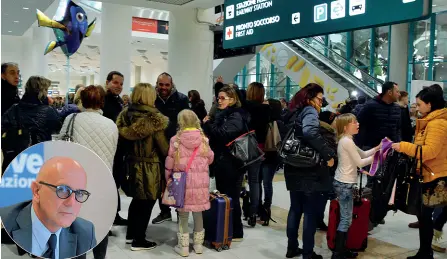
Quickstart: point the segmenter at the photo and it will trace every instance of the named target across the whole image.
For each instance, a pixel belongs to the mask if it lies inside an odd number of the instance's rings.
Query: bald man
[[[27,252],[39,257],[57,259],[72,258],[83,254],[96,247],[96,242],[94,226],[91,222],[77,217],[83,204],[88,200],[90,193],[85,190],[87,182],[86,172],[80,164],[71,158],[63,157],[55,157],[46,161],[41,168],[35,182],[31,183],[31,188],[33,196],[32,200],[0,209],[0,214],[5,228],[14,241]]]

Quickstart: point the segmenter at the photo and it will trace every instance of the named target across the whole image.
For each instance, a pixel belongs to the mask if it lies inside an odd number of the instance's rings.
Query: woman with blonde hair
[[[204,124],[204,129],[211,142],[211,147],[215,154],[215,160],[214,164],[215,172],[216,186],[218,191],[227,195],[232,198],[233,206],[232,215],[233,213],[233,242],[242,241],[244,234],[242,222],[242,213],[240,203],[240,195],[242,184],[243,174],[244,172],[240,169],[241,165],[230,153],[226,145],[238,137],[247,132],[247,124],[249,120],[249,114],[242,109],[240,100],[236,91],[233,87],[226,86],[219,90],[217,99],[219,112]]]
[[[85,88],[85,86],[76,87],[77,91],[74,96],[73,101],[73,103],[69,103],[65,105],[59,113],[60,116],[63,121],[68,115],[75,113],[80,113],[84,109],[82,105],[81,98],[81,93]],[[103,86],[98,86],[101,87]]]
[[[179,128],[177,134],[171,138],[169,150],[165,165],[165,172],[166,182],[171,181],[171,176],[174,171],[186,171],[190,159],[192,159],[190,167],[187,172],[184,207],[178,210],[179,214],[178,235],[178,245],[174,248],[178,254],[184,257],[189,255],[189,235],[188,224],[189,212],[192,212],[194,223],[193,247],[196,254],[203,254],[204,233],[202,212],[210,208],[209,195],[209,178],[208,167],[213,161],[214,155],[202,130],[200,121],[195,113],[190,110],[184,110],[178,114],[178,124]]]
[[[156,201],[161,195],[161,176],[162,162],[168,151],[169,146],[164,132],[168,125],[168,118],[162,115],[155,107],[155,101],[157,97],[156,90],[152,85],[145,83],[140,83],[135,86],[131,96],[131,104],[120,113],[116,121],[120,135],[130,143],[127,152],[126,166],[129,170],[129,177],[133,179],[130,185],[130,195],[133,198],[129,208],[128,221],[128,225],[126,237],[126,243],[131,243],[131,250],[135,251],[142,250],[149,250],[156,247],[156,243],[152,242],[146,240],[146,231],[153,207]]]

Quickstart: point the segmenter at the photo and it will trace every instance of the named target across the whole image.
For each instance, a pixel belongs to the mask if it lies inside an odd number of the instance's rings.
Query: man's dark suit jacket
[[[97,244],[94,226],[91,222],[81,218],[77,218],[69,228],[63,228],[59,237],[59,259],[76,257],[85,253],[94,248]],[[0,216],[4,227],[15,243],[29,253],[32,253],[32,238],[31,201],[20,203],[8,207],[0,208]]]

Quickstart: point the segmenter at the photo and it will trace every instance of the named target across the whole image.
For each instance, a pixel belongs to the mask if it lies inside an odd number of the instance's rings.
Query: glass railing
[[[368,91],[369,95],[375,95],[380,92],[383,81],[373,77],[364,71],[347,60],[336,52],[329,48],[323,43],[319,40],[312,38],[306,38],[292,41],[293,43],[309,52],[314,55],[314,57],[318,59],[340,74],[353,84],[359,87],[365,86],[367,91]],[[373,90],[374,92],[369,91]]]

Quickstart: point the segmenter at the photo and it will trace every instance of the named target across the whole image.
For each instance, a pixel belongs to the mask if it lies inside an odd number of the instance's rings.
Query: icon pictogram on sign
[[[226,19],[230,19],[234,18],[234,5],[229,5],[231,6],[227,6],[226,9]]]
[[[345,2],[347,0],[339,0],[331,2],[331,19],[337,19],[344,18],[346,15]]]
[[[230,26],[226,28],[225,39],[226,40],[232,40],[234,37],[234,26]]]
[[[314,6],[314,23],[321,22],[327,21],[328,17],[328,11],[327,13],[328,6],[325,2],[324,4],[322,4]]]
[[[292,14],[292,19],[291,23],[294,24],[299,24],[300,22],[300,12],[299,12]]]

